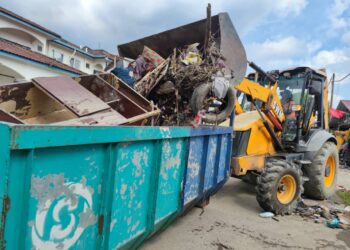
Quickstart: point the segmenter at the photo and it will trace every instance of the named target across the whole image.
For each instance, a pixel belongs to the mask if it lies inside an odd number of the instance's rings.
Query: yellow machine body
[[[246,155],[244,156],[233,157],[232,159],[234,175],[238,176],[246,174],[248,170],[254,170],[258,171],[264,168],[265,164],[265,159],[267,155],[272,155],[276,153],[271,137],[263,123],[263,121],[256,110],[242,113],[236,116],[234,128],[235,134],[244,133],[249,133],[249,135],[246,142],[241,142],[246,144]]]
[[[334,132],[334,134],[336,138],[337,142],[337,147],[339,151],[341,147],[350,137],[350,129],[348,130],[343,131],[339,131],[339,130]]]
[[[282,131],[276,131],[275,123],[271,122],[270,117],[267,117],[266,112],[262,113],[263,117],[259,114],[257,110],[245,111],[239,103],[236,103],[235,108],[235,113],[236,115],[234,129],[237,137],[245,133],[250,135],[242,136],[239,147],[244,147],[244,154],[233,155],[232,162],[232,174],[237,177],[246,175],[248,171],[262,172],[265,166],[266,157],[274,155],[277,153],[274,143],[263,122],[264,118],[268,122],[271,127],[274,128],[277,136],[281,139]],[[257,82],[245,78],[239,85],[235,86],[236,90],[241,92],[248,96],[251,101],[257,101],[261,102],[261,111],[271,111],[274,117],[280,124],[284,123],[286,119],[280,97],[277,92],[278,82],[270,83],[266,86],[263,86]],[[322,90],[324,94],[323,102],[325,113],[325,128],[327,131],[329,122],[328,111],[328,82],[326,80]],[[314,123],[315,123],[316,119],[315,113],[312,113],[308,127],[309,130]],[[295,105],[296,110],[300,110],[305,107],[299,105]],[[318,71],[319,74],[325,75],[325,71]],[[350,132],[347,132],[347,136],[349,136]],[[343,143],[339,143],[336,145],[340,145]]]

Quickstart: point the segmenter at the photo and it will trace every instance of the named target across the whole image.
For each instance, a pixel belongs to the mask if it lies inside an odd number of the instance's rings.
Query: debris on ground
[[[319,204],[307,205],[304,201],[300,201],[296,210],[296,214],[297,214],[305,218],[308,218],[312,220],[316,223],[321,223],[326,225],[331,228],[337,228],[346,229],[350,228],[350,215],[349,208],[342,205],[333,204],[333,202],[329,201],[323,202],[323,204]]]
[[[271,218],[275,216],[275,214],[271,212],[263,212],[259,214],[260,217],[265,218]]]
[[[338,228],[341,222],[340,223],[339,219],[335,218],[334,219],[328,220],[326,224],[329,228],[334,228],[332,229],[337,228]]]

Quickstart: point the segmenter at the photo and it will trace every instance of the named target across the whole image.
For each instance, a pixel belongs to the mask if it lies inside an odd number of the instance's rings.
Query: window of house
[[[80,69],[80,67],[81,63],[80,60],[76,59],[75,58],[74,66],[75,68]]]
[[[63,53],[58,52],[53,49],[52,50],[52,58],[53,58],[58,61],[61,62],[63,62],[64,57]]]
[[[90,68],[90,64],[88,63],[86,63],[86,68],[89,69]]]
[[[37,45],[37,50],[40,52],[42,52],[43,48],[42,45]]]
[[[75,62],[74,58],[70,58],[70,62],[69,62],[71,67],[74,67],[74,60]]]
[[[63,53],[59,53],[59,55],[60,56],[56,57],[56,60],[60,61],[58,62],[63,62],[64,57]]]

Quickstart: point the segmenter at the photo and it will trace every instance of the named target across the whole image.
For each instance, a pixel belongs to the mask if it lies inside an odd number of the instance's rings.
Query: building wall
[[[27,80],[31,79],[35,77],[40,77],[61,76],[66,75],[73,76],[77,76],[76,74],[60,70],[33,62],[29,62],[14,58],[10,58],[6,56],[0,55],[0,80],[0,84],[2,84],[16,81]],[[5,75],[14,76],[14,80],[8,77],[1,76],[1,75]]]
[[[60,59],[62,54],[63,56],[63,63],[73,67],[82,71],[85,73],[89,74],[93,74],[95,69],[96,70],[100,71],[104,69],[106,65],[106,63],[105,59],[96,59],[83,54],[77,51],[72,50],[56,44],[54,43],[49,43],[48,50],[48,56],[49,56],[53,58]],[[74,60],[78,60],[80,62],[78,66],[76,62],[72,66],[70,61],[72,57]],[[100,64],[101,68],[99,66]]]
[[[43,35],[44,34],[19,23],[13,21],[0,15],[0,37],[14,42],[31,48],[35,51],[39,52],[46,55],[47,44],[47,40],[49,39],[49,36]],[[42,46],[42,52],[38,51],[37,46],[39,42]]]
[[[49,41],[54,38],[39,31],[3,16],[0,16],[0,38],[3,38],[30,48],[34,51],[39,52],[49,57],[54,58],[59,61],[67,65],[72,66],[70,62],[72,57],[81,63],[75,62],[73,65],[74,68],[78,69],[83,72],[88,74],[92,74],[96,71],[103,71],[106,65],[106,60],[102,58],[103,59],[97,59],[81,53],[77,52],[74,53],[74,49],[69,49]],[[62,60],[60,57],[61,53],[63,56]],[[38,47],[41,47],[41,51],[38,50]],[[35,68],[32,69],[35,71]]]

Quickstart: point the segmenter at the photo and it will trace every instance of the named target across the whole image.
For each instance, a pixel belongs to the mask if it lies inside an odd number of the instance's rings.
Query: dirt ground
[[[210,200],[210,204],[203,210],[199,208],[194,208],[184,216],[180,218],[165,231],[156,235],[150,239],[143,245],[141,249],[146,250],[156,250],[189,249],[193,250],[202,249],[216,249],[220,250],[229,249],[332,249],[350,249],[350,230],[335,229],[331,229],[322,224],[317,224],[309,219],[304,219],[297,215],[278,217],[279,221],[276,221],[270,218],[266,219],[259,217],[261,210],[256,201],[254,187],[239,180],[231,178],[219,192]],[[350,189],[350,169],[341,169],[339,175],[338,184]]]

